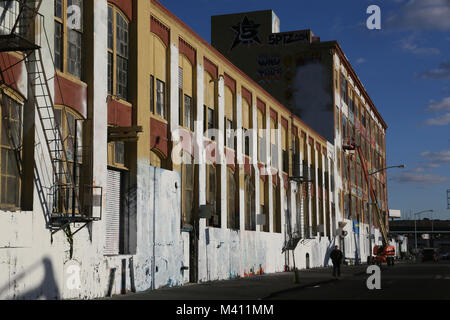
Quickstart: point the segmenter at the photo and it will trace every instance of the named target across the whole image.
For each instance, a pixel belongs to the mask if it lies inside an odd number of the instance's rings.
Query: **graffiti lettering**
[[[268,44],[271,45],[287,45],[295,43],[305,43],[309,42],[309,38],[308,33],[304,32],[298,33],[273,34],[271,36],[270,34]]]
[[[269,55],[262,55],[258,57],[258,64],[263,67],[270,66],[277,66],[281,63],[281,59],[280,56],[276,55],[271,56]]]

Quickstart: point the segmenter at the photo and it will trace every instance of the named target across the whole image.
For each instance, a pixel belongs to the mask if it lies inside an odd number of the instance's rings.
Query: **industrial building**
[[[325,59],[330,75],[324,92],[328,108],[319,114],[327,128],[320,128],[312,119],[316,116],[300,114],[235,61],[209,44],[157,1],[95,0],[0,1],[0,55],[2,114],[1,130],[0,241],[0,299],[49,299],[88,298],[215,280],[278,272],[294,267],[307,268],[328,265],[328,254],[335,243],[342,246],[348,259],[367,257],[369,233],[374,235],[373,244],[380,242],[378,228],[369,231],[367,191],[356,157],[345,155],[341,149],[342,139],[353,135],[365,143],[371,171],[383,168],[385,161],[385,134],[386,126],[337,43],[310,42]],[[377,186],[383,210],[387,212],[386,177],[377,172]]]

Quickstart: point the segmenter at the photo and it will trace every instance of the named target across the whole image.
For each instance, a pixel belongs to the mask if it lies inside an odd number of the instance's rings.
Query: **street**
[[[294,284],[294,274],[290,272],[259,276],[249,278],[188,285],[177,288],[164,288],[158,290],[112,297],[116,300],[268,300],[375,300],[379,299],[388,300],[441,300],[450,299],[450,261],[441,261],[437,263],[430,262],[420,263],[397,263],[394,267],[381,266],[381,290],[368,290],[366,283],[370,275],[366,274],[367,266],[342,266],[342,277],[336,280],[331,275],[331,268],[322,268],[300,271],[300,280],[298,284]]]

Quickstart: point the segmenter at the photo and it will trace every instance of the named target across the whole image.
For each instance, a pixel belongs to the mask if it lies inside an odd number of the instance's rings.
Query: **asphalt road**
[[[432,262],[420,263],[399,263],[392,267],[383,265],[381,269],[381,290],[368,290],[366,282],[370,275],[366,273],[368,266],[342,266],[342,278],[334,279],[331,275],[331,268],[322,268],[300,271],[300,283],[294,283],[294,273],[286,273],[272,274],[248,278],[189,285],[176,288],[167,288],[139,293],[112,297],[116,300],[245,300],[375,300],[379,299],[400,300],[450,300],[450,261],[441,261],[437,263]]]
[[[392,267],[382,266],[381,271],[381,289],[377,290],[369,290],[367,287],[367,280],[370,275],[366,274],[362,274],[351,276],[345,276],[341,279],[329,283],[286,292],[273,295],[270,299],[289,300],[446,300],[450,299],[450,261],[441,261],[437,263],[430,262],[411,264],[397,264]]]

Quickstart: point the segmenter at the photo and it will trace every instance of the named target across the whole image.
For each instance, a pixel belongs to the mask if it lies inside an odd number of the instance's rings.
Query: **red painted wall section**
[[[119,8],[120,8],[130,21],[133,20],[133,10],[132,1],[128,0],[109,0],[108,2],[115,5]]]
[[[276,111],[271,108],[270,111],[270,116],[275,122],[276,124],[277,120],[278,115]]]
[[[248,102],[251,107],[252,105],[252,93],[244,87],[242,87],[242,97]]]
[[[281,117],[281,124],[287,131],[288,129],[288,120],[283,117]]]
[[[261,173],[263,173],[265,169],[265,165],[262,163],[258,163],[258,168],[260,173],[260,177],[265,183],[266,181],[267,175],[263,174]]]
[[[229,76],[226,72],[224,76],[225,80],[225,86],[228,86],[235,95],[236,93],[236,81],[230,76]]]
[[[208,59],[205,56],[204,61],[204,70],[208,72],[213,78],[217,79],[218,77],[218,67]]]
[[[246,174],[251,175],[251,168],[250,159],[248,157],[244,157],[244,169]]]
[[[189,44],[181,38],[179,38],[179,53],[185,55],[189,60],[193,66],[196,66],[196,50]]]
[[[55,105],[62,105],[70,107],[78,112],[82,117],[87,118],[87,88],[80,84],[70,81],[70,80],[58,75],[57,74],[54,80],[55,92]]]
[[[0,53],[0,66],[1,70],[9,69],[3,73],[5,84],[22,95],[26,99],[26,91],[22,91],[19,87],[19,81],[22,79],[26,79],[27,75],[26,74],[26,68],[24,62],[18,63],[20,59],[14,56],[7,53]]]
[[[263,114],[265,114],[266,106],[267,105],[258,98],[257,101],[257,105],[258,109],[260,109],[261,110]]]
[[[278,175],[274,174],[273,176],[272,174],[272,178],[273,184],[274,186],[278,186]],[[272,170],[274,170],[273,168]]]
[[[132,108],[128,105],[126,105],[120,102],[115,100],[109,99],[108,104],[108,124],[110,125],[122,127],[132,127]]]
[[[215,165],[216,163],[216,143],[211,141],[204,141],[203,144],[206,154],[206,159],[207,163],[211,163]]]
[[[234,172],[235,168],[235,153],[234,151],[229,149],[225,149],[225,154],[227,166],[233,170]]]
[[[167,136],[168,136],[168,125],[155,119],[151,118],[150,121],[151,128],[150,141],[150,149],[158,149],[166,158],[168,157],[169,143]]]
[[[162,23],[158,20],[155,17],[151,16],[150,29],[150,31],[160,37],[163,42],[168,48],[169,46],[170,32],[169,28]]]

